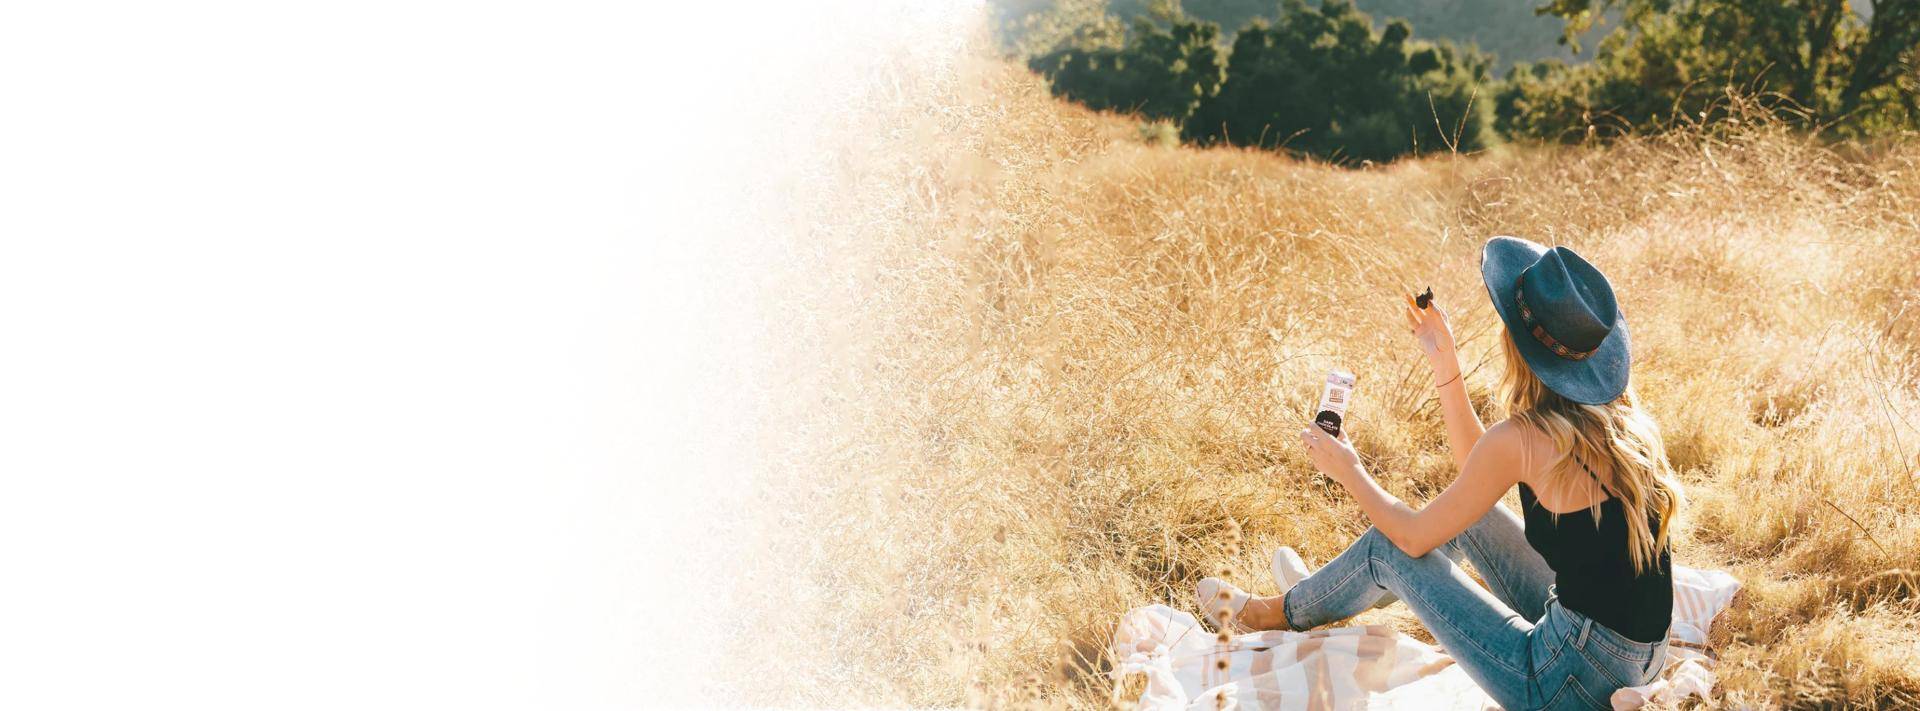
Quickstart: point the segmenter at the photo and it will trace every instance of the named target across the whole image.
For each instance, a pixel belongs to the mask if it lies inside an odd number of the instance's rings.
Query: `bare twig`
[[[1891,554],[1871,533],[1867,528],[1851,515],[1824,497],[1819,499],[1858,527],[1866,538],[1871,542],[1885,555],[1891,556]]]

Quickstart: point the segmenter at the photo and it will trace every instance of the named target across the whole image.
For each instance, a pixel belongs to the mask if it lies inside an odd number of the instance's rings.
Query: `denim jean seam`
[[[1573,693],[1581,699],[1588,708],[1610,708],[1610,704],[1602,702],[1592,697],[1583,684],[1579,682],[1577,675],[1568,674],[1551,699],[1546,700],[1542,707],[1551,707],[1564,696],[1570,686],[1573,690]]]
[[[1601,642],[1598,646],[1609,654],[1615,658],[1625,662],[1638,664],[1646,662],[1646,657],[1643,655],[1638,655],[1630,656],[1622,653],[1612,645],[1606,642]]]
[[[1298,603],[1310,607],[1317,606],[1345,586],[1355,576],[1361,572],[1362,568],[1356,568],[1337,581],[1318,597],[1304,602]],[[1296,620],[1293,615],[1285,610],[1285,603],[1283,600],[1283,613],[1287,614],[1289,627],[1295,626]]]
[[[1506,671],[1527,678],[1531,675],[1526,671],[1514,668],[1507,661],[1483,646],[1470,635],[1466,633],[1446,618],[1444,614],[1435,614],[1436,619],[1446,626],[1489,659]],[[1370,567],[1377,562],[1381,570],[1391,573],[1404,584],[1404,579],[1400,577],[1399,572],[1395,570],[1383,560],[1376,556],[1369,555]],[[1410,595],[1416,590],[1410,586],[1406,586]],[[1430,606],[1422,598],[1421,603],[1425,606]]]
[[[1571,643],[1570,635],[1558,635],[1543,632],[1533,635],[1532,640],[1551,643],[1558,637],[1560,643],[1554,647],[1543,662],[1534,666],[1536,670],[1549,668],[1553,666]],[[1541,627],[1536,627],[1537,631]]]
[[[1615,658],[1628,663],[1643,664],[1651,657],[1652,648],[1656,643],[1646,643],[1647,649],[1631,655],[1623,653],[1614,642],[1616,640],[1602,639],[1596,645]]]
[[[1580,683],[1576,676],[1574,679],[1574,692],[1579,696],[1587,703],[1589,707],[1597,709],[1612,709],[1610,699],[1605,701],[1593,697],[1586,689],[1584,684]]]
[[[1640,673],[1640,680],[1634,685],[1640,685],[1648,683],[1659,676],[1664,667],[1668,651],[1668,646],[1664,637],[1662,642],[1656,644],[1655,648],[1649,650],[1649,658],[1641,662]]]
[[[1630,685],[1619,678],[1591,655],[1587,651],[1586,647],[1593,645],[1582,645],[1575,648],[1588,665],[1603,674],[1610,683],[1614,684],[1615,688],[1625,688]]]
[[[1566,694],[1570,684],[1575,683],[1573,675],[1569,674],[1563,678],[1562,682],[1556,689],[1552,696],[1544,699],[1541,703],[1540,708],[1550,708]]]
[[[1498,579],[1500,589],[1512,593],[1516,587],[1511,579],[1500,570],[1500,566],[1489,565],[1485,566],[1478,565],[1479,560],[1490,560],[1485,548],[1476,536],[1470,535],[1471,528],[1468,535],[1461,536],[1465,539],[1466,544],[1472,548],[1476,566],[1484,577],[1493,577]],[[1518,600],[1502,600],[1510,605]]]

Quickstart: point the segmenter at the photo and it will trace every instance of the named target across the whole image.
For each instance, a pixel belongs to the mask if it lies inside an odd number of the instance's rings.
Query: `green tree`
[[[1102,34],[1088,34],[1028,61],[1031,68],[1047,77],[1053,94],[1085,104],[1095,109],[1134,112],[1155,120],[1184,121],[1201,102],[1217,92],[1224,75],[1224,63],[1217,45],[1219,28],[1211,23],[1190,21],[1178,16],[1177,10],[1162,19],[1165,24],[1138,17],[1117,47],[1111,45]]]
[[[1491,57],[1469,48],[1413,41],[1411,25],[1397,19],[1376,34],[1368,16],[1359,12],[1349,0],[1327,0],[1316,10],[1299,0],[1283,0],[1275,23],[1255,22],[1236,36],[1226,78],[1218,93],[1202,103],[1184,126],[1184,136],[1190,141],[1278,148],[1343,161],[1380,161],[1420,151],[1475,150],[1488,143],[1487,123],[1475,96],[1491,65]]]
[[[1873,0],[1866,20],[1843,0],[1552,0],[1541,10],[1564,18],[1568,32],[1583,31],[1595,12],[1621,12],[1625,26],[1604,38],[1593,63],[1575,66],[1545,64],[1517,66],[1497,101],[1497,127],[1511,135],[1561,139],[1668,125],[1680,118],[1709,114],[1722,104],[1729,91],[1758,99],[1783,119],[1853,135],[1920,126],[1920,112],[1914,111],[1916,47],[1920,45],[1920,0]]]
[[[1355,0],[1358,9],[1378,19],[1399,18],[1408,20],[1424,38],[1469,43],[1496,56],[1496,71],[1503,71],[1515,62],[1556,58],[1571,62],[1581,58],[1571,49],[1580,43],[1561,41],[1562,22],[1557,17],[1536,15],[1533,0]],[[1119,0],[988,0],[1002,31],[1003,47],[1024,58],[1050,50],[1072,29],[1075,18],[1084,23],[1088,16],[1104,14],[1123,25],[1138,16],[1161,16],[1171,6],[1186,17],[1219,25],[1225,42],[1257,19],[1277,20],[1279,0]],[[1610,25],[1594,27],[1578,38],[1597,42]],[[1018,47],[1037,47],[1039,51],[1019,53]]]
[[[1107,10],[1107,0],[993,0],[989,5],[990,21],[1001,50],[1014,57],[1029,58],[1069,45],[1117,47],[1123,39],[1125,25]]]

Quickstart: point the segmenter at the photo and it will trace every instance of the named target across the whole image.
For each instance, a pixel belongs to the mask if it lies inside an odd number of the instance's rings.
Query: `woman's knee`
[[[1409,565],[1419,565],[1426,556],[1415,558],[1407,553],[1376,527],[1371,527],[1361,535],[1361,540],[1367,547],[1367,551],[1370,559],[1387,563],[1396,567],[1403,567]],[[1435,553],[1439,553],[1441,549],[1435,549]]]
[[[1380,558],[1386,555],[1406,555],[1381,530],[1374,526],[1370,527],[1361,535],[1357,543],[1364,546],[1370,558]]]

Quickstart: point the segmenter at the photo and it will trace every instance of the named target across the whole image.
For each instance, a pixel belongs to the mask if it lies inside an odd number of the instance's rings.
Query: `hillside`
[[[1581,51],[1577,54],[1558,42],[1564,23],[1557,17],[1536,15],[1531,0],[1354,0],[1354,4],[1382,27],[1390,18],[1404,18],[1413,25],[1416,39],[1447,40],[1473,45],[1496,56],[1495,75],[1500,77],[1516,62],[1557,59],[1571,63],[1589,60],[1600,39],[1617,27],[1618,15],[1610,15],[1607,22],[1580,34]],[[1154,0],[1108,0],[1076,3],[1069,0],[991,0],[990,4],[1005,17],[1015,18],[1050,11],[1076,14],[1082,22],[1098,9],[1123,20],[1147,14]],[[1186,15],[1220,24],[1224,41],[1229,43],[1234,32],[1255,20],[1274,18],[1280,0],[1183,0],[1179,4]],[[1871,17],[1871,0],[1848,0],[1860,17]],[[1309,0],[1310,5],[1318,6],[1318,0]]]
[[[1473,44],[1496,56],[1496,76],[1516,62],[1555,58],[1574,63],[1589,58],[1600,37],[1614,28],[1611,24],[1581,34],[1582,52],[1577,54],[1558,42],[1564,23],[1557,17],[1535,15],[1532,2],[1508,0],[1354,0],[1357,7],[1374,18],[1376,25],[1383,26],[1390,18],[1406,18],[1415,29],[1415,37],[1429,40],[1444,39]],[[1273,18],[1279,0],[1256,2],[1245,0],[1187,0],[1181,5],[1187,14],[1219,23],[1224,30],[1236,30],[1257,18]],[[1111,6],[1115,15],[1128,16],[1145,10],[1145,3],[1139,0],[1115,0]]]
[[[1130,122],[1055,101],[1026,70],[975,56],[897,63],[872,78],[812,167],[771,184],[788,206],[765,220],[769,233],[790,235],[782,272],[768,281],[773,328],[752,343],[783,381],[760,444],[778,455],[744,499],[759,518],[727,535],[752,558],[713,569],[773,603],[724,619],[736,651],[721,673],[741,700],[773,704],[1106,704],[1101,650],[1123,610],[1160,601],[1191,610],[1191,583],[1216,569],[1264,594],[1267,552],[1291,544],[1318,565],[1367,526],[1351,499],[1313,473],[1294,442],[1326,369],[1353,369],[1362,384],[1351,418],[1357,449],[1387,489],[1423,503],[1453,475],[1418,353],[1398,319],[1399,296],[1430,285],[1454,318],[1473,396],[1490,422],[1496,327],[1475,267],[1485,237],[1505,233],[1575,247],[1612,275],[1634,329],[1634,387],[1658,421],[1692,499],[1678,527],[1677,562],[1732,571],[1747,586],[1715,628],[1724,704],[1920,704],[1920,601],[1909,566],[1920,559],[1920,281],[1911,265],[1920,252],[1920,148],[1906,144],[1871,151],[1827,148],[1751,121],[1720,135],[1627,140],[1610,147],[1511,148],[1472,157],[1438,155],[1365,170],[1340,169],[1261,152],[1148,145]],[[1362,617],[1417,632],[1403,606]]]

